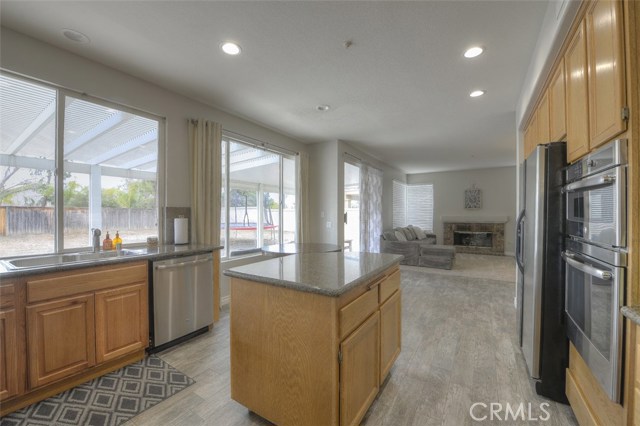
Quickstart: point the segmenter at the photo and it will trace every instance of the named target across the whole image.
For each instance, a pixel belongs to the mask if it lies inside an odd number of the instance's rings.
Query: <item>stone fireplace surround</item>
[[[446,245],[454,245],[454,232],[475,233],[491,233],[492,246],[490,247],[455,245],[457,253],[468,253],[498,255],[504,255],[504,238],[505,224],[508,220],[508,217],[448,217],[442,219],[444,224],[443,237],[443,243]]]

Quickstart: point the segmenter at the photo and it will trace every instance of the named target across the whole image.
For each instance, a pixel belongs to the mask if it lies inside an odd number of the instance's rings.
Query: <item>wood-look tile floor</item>
[[[514,282],[438,274],[402,268],[403,322],[402,351],[380,393],[363,420],[363,425],[447,425],[458,426],[474,424],[517,425],[578,425],[569,406],[547,400],[536,395],[527,376],[526,367],[518,346],[516,337],[515,310],[513,306]],[[127,425],[269,425],[266,421],[229,398],[229,314],[225,308],[220,320],[211,332],[159,354],[165,361],[197,381],[194,385],[131,420]],[[516,410],[522,402],[527,416],[531,405],[531,420],[517,421],[504,421],[505,411],[499,411],[498,418],[475,421],[468,412],[474,403],[511,405]],[[475,405],[474,415],[478,418],[491,414],[483,405]],[[534,420],[547,417],[540,407],[540,403],[550,403],[545,408],[549,413],[548,421]]]

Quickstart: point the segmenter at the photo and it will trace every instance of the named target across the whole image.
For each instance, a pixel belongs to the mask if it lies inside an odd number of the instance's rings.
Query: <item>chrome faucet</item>
[[[91,229],[92,233],[92,240],[93,252],[96,253],[100,251],[101,245],[100,240],[101,230],[97,228],[93,228]]]

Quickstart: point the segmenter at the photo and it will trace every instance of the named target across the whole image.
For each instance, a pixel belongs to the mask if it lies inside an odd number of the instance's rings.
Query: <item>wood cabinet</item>
[[[561,141],[565,139],[566,134],[565,81],[565,71],[564,60],[562,58],[552,77],[548,91],[549,101],[549,139],[552,141]]]
[[[147,346],[149,338],[148,327],[148,311],[147,284],[142,282],[134,285],[96,292],[95,297],[96,358],[98,363],[114,359],[128,353],[143,349]]]
[[[547,91],[544,95],[536,112],[537,130],[537,141],[535,145],[541,144],[545,144],[551,141],[550,139],[549,122],[549,97]]]
[[[587,68],[586,35],[586,25],[583,19],[569,44],[564,58],[566,78],[566,104],[567,158],[569,162],[575,161],[589,151],[589,122]]]
[[[17,330],[16,315],[15,309],[0,310],[0,401],[11,397],[17,395],[18,391],[19,372],[17,364],[19,355],[17,352],[16,339]]]
[[[589,8],[586,15],[587,48],[588,56],[588,82],[590,145],[592,149],[606,142],[626,130],[626,122],[623,116],[623,109],[625,105],[623,45],[622,1],[597,0]]]
[[[537,115],[535,111],[531,120],[525,131],[524,137],[525,141],[525,145],[524,156],[525,160],[529,156],[534,149],[537,144],[538,133]]]
[[[9,281],[0,285],[0,402],[9,399],[23,392],[25,383],[25,346],[24,323],[24,292],[20,282],[14,281]]]
[[[29,384],[32,389],[60,379],[89,368],[95,364],[94,294],[85,294],[78,296],[36,304],[27,308],[29,371]]]
[[[0,396],[3,400],[0,415],[4,415],[93,378],[143,358],[148,342],[148,306],[147,261],[82,268],[59,272],[28,276],[17,282],[15,288],[15,306],[7,306],[5,285],[0,287]]]
[[[383,383],[395,361],[399,355],[401,350],[401,295],[400,291],[396,291],[393,295],[380,306],[380,384]]]
[[[400,272],[396,265],[377,278],[361,284],[344,294],[334,297],[237,278],[231,280],[230,337],[231,343],[231,398],[277,425],[358,425],[378,393],[380,386],[400,352],[401,342],[401,307]]]
[[[340,348],[341,353],[340,374],[340,425],[357,425],[364,416],[368,408],[375,398],[379,390],[380,352],[380,313],[376,312],[341,343]]]

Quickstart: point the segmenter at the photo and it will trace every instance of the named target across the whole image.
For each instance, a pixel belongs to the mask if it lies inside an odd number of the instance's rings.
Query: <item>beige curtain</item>
[[[297,242],[300,243],[309,242],[309,171],[309,155],[301,151],[297,157],[296,164],[297,181],[296,192],[296,215],[297,237]]]
[[[218,123],[200,119],[189,121],[189,139],[191,174],[191,242],[197,244],[220,245],[221,185],[221,152],[222,126]]]

